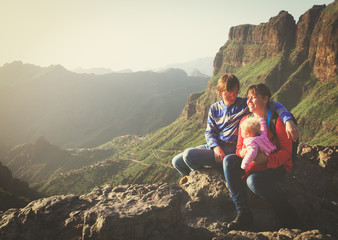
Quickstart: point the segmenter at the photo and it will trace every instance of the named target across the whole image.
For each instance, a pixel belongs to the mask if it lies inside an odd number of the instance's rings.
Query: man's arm
[[[285,108],[285,106],[277,102],[269,101],[268,105],[270,109],[277,113],[280,117],[284,123],[284,124],[289,120],[293,119],[293,117],[291,113]]]
[[[291,138],[295,141],[297,140],[299,136],[299,132],[298,129],[293,120],[293,117],[291,113],[281,104],[277,102],[269,101],[269,105],[270,109],[276,112],[280,117],[284,123],[286,128],[285,127],[288,138],[293,137]]]
[[[218,141],[218,130],[215,122],[213,118],[212,109],[211,107],[210,107],[207,120],[207,127],[205,133],[206,141],[209,147],[212,148],[218,146],[219,146]]]
[[[212,112],[212,108],[210,107],[208,115],[207,123],[207,127],[205,133],[206,140],[209,147],[214,151],[214,155],[215,161],[221,164],[223,159],[225,156],[224,152],[223,151],[220,147],[218,141],[218,134],[219,134],[217,126],[214,120]]]

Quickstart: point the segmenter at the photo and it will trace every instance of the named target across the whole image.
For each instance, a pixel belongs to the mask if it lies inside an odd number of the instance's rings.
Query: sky
[[[46,66],[59,64],[70,70],[80,67],[84,68],[105,67],[116,71],[129,68],[135,71],[142,70],[155,69],[170,64],[183,62],[205,57],[214,57],[219,49],[227,40],[230,27],[242,24],[259,24],[268,21],[270,17],[276,16],[281,10],[285,10],[292,14],[297,22],[300,16],[314,5],[330,4],[333,0],[231,0],[86,0],[0,0],[0,66],[17,60],[41,66]]]

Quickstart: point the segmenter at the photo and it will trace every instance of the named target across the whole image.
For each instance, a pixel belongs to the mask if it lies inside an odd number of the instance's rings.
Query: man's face
[[[239,90],[238,87],[237,87],[232,90],[228,91],[224,90],[219,92],[221,96],[222,97],[224,102],[226,105],[230,105],[234,104],[236,99],[238,95]]]

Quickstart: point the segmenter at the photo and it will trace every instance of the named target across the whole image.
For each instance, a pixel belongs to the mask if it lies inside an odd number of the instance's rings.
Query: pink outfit
[[[241,166],[242,169],[247,169],[250,163],[254,160],[258,153],[259,149],[268,156],[272,151],[276,149],[276,146],[272,144],[269,140],[267,136],[267,131],[266,120],[263,118],[259,118],[259,119],[261,126],[260,132],[260,136],[245,138],[243,142],[245,147],[246,147],[247,152],[245,156],[242,161]]]

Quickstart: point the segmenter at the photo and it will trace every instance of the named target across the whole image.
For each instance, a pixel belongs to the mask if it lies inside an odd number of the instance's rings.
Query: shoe
[[[189,177],[188,175],[184,176],[179,182],[180,185],[182,185],[186,183],[188,181]]]
[[[253,218],[252,214],[250,210],[243,212],[239,212],[234,220],[227,225],[227,228],[230,230],[242,230],[245,228],[250,226],[253,222]]]

